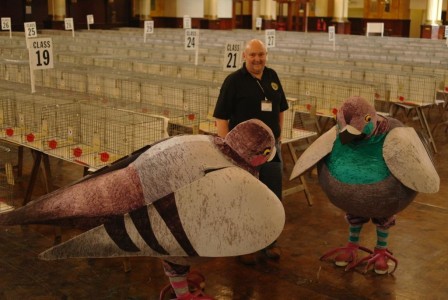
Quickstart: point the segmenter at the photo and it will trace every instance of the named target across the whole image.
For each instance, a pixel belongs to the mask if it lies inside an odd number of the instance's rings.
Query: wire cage
[[[157,105],[150,103],[128,103],[124,109],[127,110],[147,115],[162,117],[166,118],[167,122],[168,122],[166,136],[171,136],[183,134],[188,133],[192,134],[198,126],[198,119],[195,112],[183,110],[178,108],[166,106]]]
[[[282,133],[282,142],[288,142],[289,140],[296,141],[294,140],[306,139],[317,135],[316,106],[316,97],[305,95],[303,94],[296,97],[289,97],[287,98],[289,109],[283,112],[283,117],[284,119]]]
[[[80,92],[84,92],[84,94],[87,90],[87,75],[83,73],[78,73],[66,71],[62,71],[57,73],[58,76],[56,81],[57,83],[57,88],[65,90]]]
[[[201,121],[199,125],[199,130],[201,133],[210,134],[216,134],[217,132],[217,128],[215,119],[213,116],[214,111],[219,95],[220,90],[220,86],[216,85],[213,85],[209,86],[209,94],[207,107],[206,114],[200,117]]]
[[[4,138],[10,136],[15,132],[13,130],[16,126],[16,114],[17,110],[16,103],[13,92],[2,89],[1,88],[0,93],[0,138]]]
[[[5,144],[0,142],[0,213],[8,211],[14,209],[13,201],[14,195],[14,189],[15,181],[14,177],[12,164],[13,158],[13,154],[10,147]]]
[[[193,134],[198,133],[199,122],[206,116],[208,96],[209,91],[207,86],[194,84],[184,81],[177,83],[158,82],[154,80],[150,82],[141,80],[140,91],[141,104],[135,102],[135,105],[131,103],[131,106],[151,111],[150,105],[157,107],[165,107],[162,111],[162,116],[170,118],[170,135],[183,134]]]
[[[29,68],[28,64],[27,64],[19,62],[10,63],[12,62],[5,63],[7,62],[3,62],[3,79],[15,82],[26,83],[30,82],[29,77]]]
[[[73,159],[76,153],[74,149],[76,149],[75,145],[79,144],[81,132],[80,131],[80,122],[79,103],[66,103],[68,104],[56,105],[50,105],[43,108],[41,112],[42,144],[42,149],[53,156],[68,160]]]
[[[189,64],[183,63],[182,62],[179,66],[179,71],[178,76],[179,78],[192,79],[197,78],[197,66]]]
[[[375,91],[375,100],[380,101],[389,101],[390,95],[390,89],[391,89],[390,85],[387,80],[387,73],[372,69],[373,70],[365,70],[364,75],[364,80],[368,82],[370,82],[374,84],[376,88]]]
[[[375,85],[366,82],[351,80],[325,80],[313,77],[300,77],[299,89],[301,94],[316,97],[316,114],[320,116],[334,117],[341,104],[348,98],[352,96],[361,96],[374,106],[375,94]]]
[[[28,94],[21,92],[15,92],[16,108],[16,122],[15,126],[7,137],[25,146],[41,150],[43,149],[43,142],[47,131],[46,124],[41,121],[42,110],[46,108],[44,107],[67,103],[71,101],[34,94]]]
[[[414,74],[410,75],[388,74],[387,77],[391,87],[390,94],[390,101],[395,102],[412,105],[417,105],[421,106],[434,104],[435,102],[438,83],[437,79],[432,76],[420,76]]]
[[[141,102],[141,82],[131,78],[127,79],[124,79],[120,80],[119,84],[120,88],[120,99],[124,102],[138,103]]]
[[[152,143],[166,137],[167,127],[167,121],[164,117],[119,110],[111,108],[79,103],[79,110],[80,128],[79,143],[72,146],[72,158],[75,162],[93,167],[97,167],[109,164],[118,159],[144,146]]]
[[[281,79],[281,83],[285,94],[287,97],[294,97],[298,95],[299,93],[299,82],[297,78],[298,77],[290,76],[283,76],[279,79]]]

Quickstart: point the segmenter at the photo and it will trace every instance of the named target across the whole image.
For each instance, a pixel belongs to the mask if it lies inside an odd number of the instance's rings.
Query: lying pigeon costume
[[[187,262],[189,257],[213,257],[236,256],[257,251],[272,243],[281,233],[285,219],[284,209],[275,194],[257,179],[255,167],[267,161],[274,150],[275,140],[269,128],[259,120],[249,120],[235,127],[225,139],[209,135],[192,135],[176,136],[144,148],[129,156],[84,178],[76,183],[39,198],[23,207],[0,215],[0,225],[37,224],[68,225],[91,229],[40,254],[41,259],[50,260],[80,257],[118,257],[147,256],[160,257],[166,260],[184,257]],[[209,299],[197,291],[195,296],[187,292],[185,299]],[[185,263],[184,271],[188,274],[188,267]]]

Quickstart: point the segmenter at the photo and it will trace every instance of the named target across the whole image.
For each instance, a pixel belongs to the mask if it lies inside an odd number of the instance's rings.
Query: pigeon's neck
[[[231,161],[236,165],[256,176],[258,177],[258,172],[257,168],[254,167],[245,161],[240,155],[224,142],[224,139],[221,138],[215,135],[214,139],[214,143],[223,154]]]
[[[373,135],[379,135],[384,134],[388,132],[395,127],[401,124],[394,124],[394,123],[389,120],[391,119],[381,116],[379,116],[375,131],[374,130]]]

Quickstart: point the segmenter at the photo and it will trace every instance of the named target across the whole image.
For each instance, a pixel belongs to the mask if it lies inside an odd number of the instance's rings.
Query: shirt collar
[[[241,70],[244,75],[248,75],[254,78],[256,78],[251,74],[250,74],[246,68],[246,64],[247,63],[243,62],[243,67],[242,65]],[[262,80],[265,74],[265,71],[267,67],[265,66],[263,71],[262,78]]]

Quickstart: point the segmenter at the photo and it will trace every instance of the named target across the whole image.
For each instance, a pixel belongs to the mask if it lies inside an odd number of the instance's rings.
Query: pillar
[[[218,16],[218,0],[204,0],[204,18],[203,23],[207,22],[207,28],[210,29],[220,29],[220,22]]]
[[[64,20],[66,17],[66,4],[65,0],[48,0],[48,14],[51,16],[51,20],[46,23],[48,27],[55,29],[63,29],[64,27]]]
[[[334,5],[333,18],[332,22],[335,27],[335,29],[336,33],[341,34],[350,34],[350,23],[348,20],[348,0],[334,0]]]
[[[149,20],[150,20],[151,1],[149,0],[140,0],[139,11],[140,21]]]
[[[422,26],[421,35],[422,38],[437,39],[442,39],[444,35],[444,28],[442,25],[443,23],[441,19],[443,0],[427,0],[426,14],[426,18],[425,22]]]
[[[263,19],[264,30],[265,29],[275,29],[276,11],[276,1],[272,0],[260,0],[260,14]]]
[[[256,20],[258,17],[262,17],[261,14],[261,5],[259,0],[253,0],[252,3],[252,29],[256,29]]]
[[[217,0],[204,0],[204,17],[210,20],[214,20],[218,19],[218,13],[217,15],[218,8],[218,4]]]

